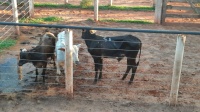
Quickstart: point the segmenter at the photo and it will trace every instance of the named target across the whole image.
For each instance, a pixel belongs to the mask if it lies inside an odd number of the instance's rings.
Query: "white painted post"
[[[110,4],[108,5],[112,6],[112,0],[110,0]]]
[[[98,21],[98,9],[99,7],[98,6],[99,0],[94,0],[94,21]]]
[[[29,13],[30,17],[34,17],[34,0],[29,0]]]
[[[69,1],[67,0],[65,0],[65,4],[68,4]]]
[[[155,5],[155,10],[154,23],[161,24],[162,16],[162,10],[163,4],[163,0],[156,0]]]
[[[184,50],[185,43],[186,37],[185,35],[181,35],[179,34],[177,38],[177,42],[175,56],[175,60],[174,62],[173,73],[171,86],[170,99],[170,105],[176,105],[177,101],[178,95],[179,86],[181,73],[182,65]]]
[[[66,37],[65,38],[66,47],[65,45],[65,85],[67,96],[68,94],[70,98],[73,98],[73,62],[72,51],[73,39],[72,35],[73,36],[72,34],[73,32],[69,30],[66,30],[65,33]]]
[[[17,0],[12,0],[12,6],[13,14],[13,18],[14,22],[19,23],[18,19],[18,15],[17,4]],[[15,26],[17,36],[18,35],[20,35],[20,31],[19,26]]]

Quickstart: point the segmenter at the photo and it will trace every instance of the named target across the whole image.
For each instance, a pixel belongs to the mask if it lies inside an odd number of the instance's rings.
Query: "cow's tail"
[[[140,49],[138,50],[140,50],[139,54],[139,58],[137,63],[137,67],[139,64],[141,53],[142,44],[140,40]]]

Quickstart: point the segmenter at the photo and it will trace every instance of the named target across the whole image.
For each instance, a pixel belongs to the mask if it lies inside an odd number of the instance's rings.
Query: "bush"
[[[88,8],[92,6],[93,6],[93,0],[82,0],[80,4],[81,8]]]

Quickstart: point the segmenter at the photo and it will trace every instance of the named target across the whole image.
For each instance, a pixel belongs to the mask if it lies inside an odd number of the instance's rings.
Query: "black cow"
[[[40,46],[38,46],[28,51],[25,49],[20,49],[20,59],[18,63],[18,66],[21,66],[26,63],[31,62],[36,68],[36,75],[35,82],[37,82],[38,72],[38,68],[43,68],[42,74],[43,76],[43,82],[45,82],[45,74],[47,63],[47,55],[43,53],[37,51],[39,51],[42,47]]]
[[[140,51],[139,58],[140,59],[142,43],[141,44],[141,40],[134,36],[130,35],[119,36],[111,37],[102,37],[95,34],[94,30],[87,30],[83,29],[82,32],[82,37],[85,41],[86,44],[88,48],[88,52],[90,53],[94,60],[95,68],[95,76],[94,83],[98,82],[97,81],[97,79],[101,79],[102,77],[102,71],[103,63],[102,58],[111,58],[116,57],[119,62],[123,57],[127,56],[127,68],[125,73],[122,78],[122,80],[124,80],[131,69],[132,69],[132,74],[129,83],[130,84],[133,82],[134,76],[137,69],[138,64],[139,66],[139,60],[136,64],[136,58],[139,51]],[[99,72],[99,77],[98,75]]]

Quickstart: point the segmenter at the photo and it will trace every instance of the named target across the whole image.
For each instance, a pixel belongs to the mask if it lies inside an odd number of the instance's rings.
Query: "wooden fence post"
[[[94,0],[94,21],[98,21],[98,6],[99,0]]]
[[[72,35],[73,36],[72,34],[73,32],[69,30],[66,30],[65,33],[66,37],[65,38],[66,47],[65,45],[65,87],[67,95],[69,95],[70,98],[73,98],[73,62],[72,51],[73,39]]]
[[[110,0],[110,4],[108,5],[112,6],[112,0]]]
[[[172,81],[171,85],[170,100],[170,105],[176,105],[177,101],[178,95],[179,86],[181,73],[182,65],[184,50],[185,43],[186,37],[185,35],[181,35],[179,34],[177,38],[177,42],[176,46],[175,57],[173,71]]]
[[[164,24],[165,22],[166,16],[167,4],[168,0],[163,0],[162,7],[161,20],[161,24]]]
[[[64,0],[66,5],[67,4],[68,4],[69,1],[68,0]]]
[[[17,0],[12,0],[12,6],[13,14],[13,18],[14,22],[19,23],[18,16],[17,4]],[[15,26],[17,36],[18,35],[20,35],[20,31],[19,26]]]
[[[29,13],[30,17],[34,17],[34,0],[29,0]]]
[[[162,16],[162,10],[163,4],[163,0],[156,0],[155,5],[155,10],[154,23],[161,24]]]

